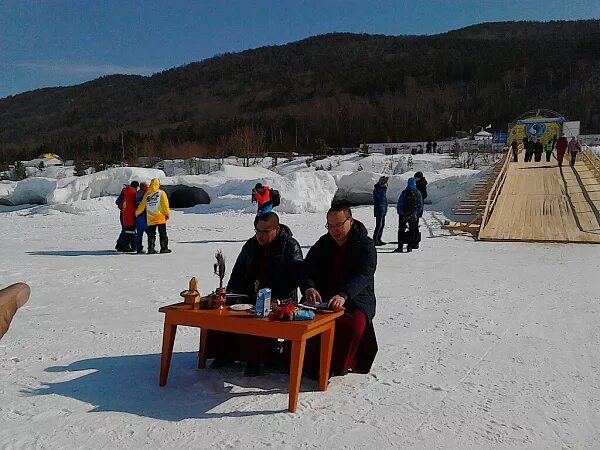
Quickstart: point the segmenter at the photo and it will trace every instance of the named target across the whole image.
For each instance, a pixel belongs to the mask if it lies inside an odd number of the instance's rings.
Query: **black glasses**
[[[352,217],[348,217],[342,222],[334,225],[332,224],[327,223],[325,224],[325,228],[329,230],[334,229],[338,230],[343,228],[344,224]]]
[[[265,230],[257,228],[255,228],[255,233],[258,234],[265,234],[269,233],[274,230],[277,229],[277,226],[270,229]]]

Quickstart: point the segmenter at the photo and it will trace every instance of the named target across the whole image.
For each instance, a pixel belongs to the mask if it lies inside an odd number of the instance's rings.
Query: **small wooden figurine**
[[[200,301],[200,297],[199,292],[197,289],[197,279],[193,276],[190,281],[188,290],[183,290],[180,294],[184,299],[184,303],[194,305],[198,304]]]

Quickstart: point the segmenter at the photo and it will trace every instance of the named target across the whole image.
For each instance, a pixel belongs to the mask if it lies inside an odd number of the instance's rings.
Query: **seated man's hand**
[[[342,308],[345,303],[346,299],[341,295],[337,295],[333,296],[329,301],[329,307],[332,309],[337,310],[341,308]]]
[[[310,288],[306,290],[305,295],[306,303],[309,304],[313,304],[321,302],[321,297],[319,293],[316,289],[312,288]]]

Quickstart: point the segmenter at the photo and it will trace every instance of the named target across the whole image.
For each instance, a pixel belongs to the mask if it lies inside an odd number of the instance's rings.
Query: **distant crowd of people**
[[[151,180],[149,187],[145,182],[132,181],[130,185],[125,185],[122,191],[115,202],[120,211],[121,232],[115,248],[118,252],[134,252],[140,254],[144,254],[143,239],[144,232],[147,236],[147,254],[156,254],[156,233],[158,228],[160,247],[160,253],[170,253],[171,251],[168,246],[168,240],[166,224],[170,216],[169,202],[166,193],[161,189],[159,180],[155,178]]]
[[[578,152],[581,151],[581,146],[577,139],[573,136],[569,142],[563,132],[559,138],[555,135],[544,143],[539,138],[531,139],[525,135],[521,145],[514,139],[511,143],[511,149],[513,156],[513,161],[518,162],[519,158],[518,156],[522,148],[524,152],[524,162],[531,162],[533,157],[535,162],[541,162],[542,154],[545,153],[546,162],[550,162],[552,154],[556,150],[556,158],[558,162],[558,166],[562,168],[563,160],[568,149],[570,156],[569,164],[572,168],[575,164]]]

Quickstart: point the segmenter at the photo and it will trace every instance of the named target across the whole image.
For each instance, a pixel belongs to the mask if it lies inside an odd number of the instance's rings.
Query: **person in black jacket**
[[[518,156],[519,150],[518,145],[516,140],[513,140],[511,144],[511,149],[513,156],[513,162],[518,162]]]
[[[280,224],[278,215],[272,211],[260,216],[255,227],[255,235],[246,242],[236,260],[227,287],[227,292],[249,295],[250,302],[256,302],[256,290],[265,287],[271,288],[271,299],[291,299],[296,302],[298,298],[297,291],[300,279],[303,278],[303,256],[301,248],[291,231],[286,225]],[[247,361],[245,376],[255,376],[261,374],[261,364],[267,363],[276,343],[274,339],[216,331],[210,331],[207,336],[207,356],[215,358],[210,368],[218,368],[233,361]]]
[[[299,244],[288,227],[279,223],[279,217],[274,211],[259,216],[255,229],[255,236],[251,238],[244,244],[233,268],[226,292],[245,294],[255,300],[256,288],[255,284],[258,280],[258,288],[270,287],[273,299],[290,299],[297,301],[297,291],[302,268],[303,255]]]
[[[424,203],[428,195],[427,192],[427,185],[428,183],[424,176],[422,172],[419,171],[414,174],[414,177],[416,181],[416,185],[417,189],[421,194]],[[421,216],[418,217],[422,217],[422,213],[421,211]]]
[[[535,147],[535,143],[532,139],[527,141],[527,145],[525,148],[525,156],[524,161],[527,162],[531,162],[534,152]]]
[[[542,152],[543,154],[544,148],[543,150],[543,145],[540,140],[541,139],[536,139],[534,145],[534,158],[535,162],[541,162]]]
[[[373,239],[376,246],[381,246],[386,244],[382,239],[383,232],[385,225],[385,220],[388,208],[387,190],[388,184],[388,177],[382,176],[374,186],[373,193],[374,215],[376,219],[376,226],[373,235]]]
[[[332,309],[345,309],[344,315],[336,319],[333,353],[331,364],[331,375],[344,375],[349,371],[360,373],[369,372],[378,349],[372,321],[376,311],[376,301],[374,289],[374,275],[377,263],[377,255],[373,240],[369,238],[365,226],[353,218],[350,208],[345,205],[333,205],[327,213],[327,225],[328,233],[322,236],[309,250],[304,263],[306,279],[301,286],[307,303],[327,302]],[[306,361],[308,370],[315,370],[318,365],[318,346],[319,338],[313,339],[308,348]]]

